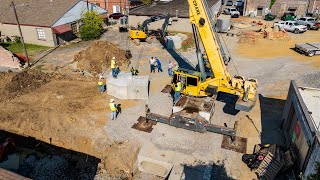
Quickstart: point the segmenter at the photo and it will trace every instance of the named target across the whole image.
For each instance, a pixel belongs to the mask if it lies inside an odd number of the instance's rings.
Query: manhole
[[[156,125],[157,123],[157,122],[149,120],[148,122],[147,122],[145,117],[140,116],[137,121],[139,121],[132,126],[133,129],[137,129],[137,130],[146,132],[151,133],[153,129],[153,125]]]
[[[166,85],[162,91],[161,92],[165,93],[169,93],[173,90],[172,89],[171,85]]]
[[[223,138],[222,145],[221,143],[221,148],[230,150],[241,153],[246,153],[247,147],[247,138],[240,137],[236,137],[235,141],[233,143],[232,141],[230,137],[231,136],[228,136],[224,135]]]

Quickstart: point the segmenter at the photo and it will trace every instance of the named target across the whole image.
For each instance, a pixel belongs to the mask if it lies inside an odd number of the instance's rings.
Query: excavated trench
[[[31,137],[26,137],[0,130],[0,150],[5,149],[5,154],[0,161],[0,168],[2,168],[32,179],[94,179],[95,176],[98,169],[98,164],[101,159],[83,153],[77,152],[59,147],[37,140]],[[5,147],[1,146],[9,137],[15,144],[16,148],[13,147],[12,144]],[[0,158],[1,158],[1,151],[0,153]]]

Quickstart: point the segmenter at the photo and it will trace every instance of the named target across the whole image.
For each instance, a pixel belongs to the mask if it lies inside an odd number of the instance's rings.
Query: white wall
[[[25,43],[35,44],[40,45],[54,47],[54,41],[52,32],[51,28],[45,27],[25,26],[21,26],[22,34],[23,34]],[[5,24],[1,24],[0,22],[0,30],[2,35],[9,36],[10,38],[13,36],[18,36],[20,37],[19,31],[17,25]],[[39,28],[44,29],[46,40],[39,40],[38,37],[37,33],[36,28]]]

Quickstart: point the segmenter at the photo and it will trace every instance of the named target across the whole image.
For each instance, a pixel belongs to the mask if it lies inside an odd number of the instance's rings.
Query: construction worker
[[[174,92],[174,102],[176,102],[180,97],[180,92],[182,88],[182,83],[178,80],[177,80],[175,85]]]
[[[158,72],[163,72],[162,67],[162,65],[160,61],[157,57],[155,57],[157,66]]]
[[[131,71],[130,69],[132,76],[137,76],[138,74],[138,70],[133,68],[134,67],[131,67]]]
[[[153,73],[151,72],[155,73],[155,65],[156,61],[153,56],[152,58],[151,56],[150,61],[150,73]]]
[[[179,67],[176,63],[174,63],[173,72],[177,71]]]
[[[168,72],[169,76],[171,76],[172,78],[173,74],[173,69],[174,65],[171,60],[170,62],[169,60],[168,68]]]
[[[98,87],[101,94],[105,91],[105,87],[104,78],[103,76],[100,76],[98,83]]]
[[[115,103],[114,99],[111,99],[110,102],[109,107],[110,105],[111,115],[111,120],[115,120],[116,119],[117,111],[117,105]]]
[[[116,68],[115,70],[116,66],[116,62],[115,57],[112,57],[111,64],[112,75],[115,79],[116,77]]]

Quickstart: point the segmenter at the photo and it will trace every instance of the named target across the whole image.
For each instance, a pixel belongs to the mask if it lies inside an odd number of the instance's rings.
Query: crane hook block
[[[205,23],[205,19],[204,18],[201,18],[199,19],[199,23],[202,27]]]

